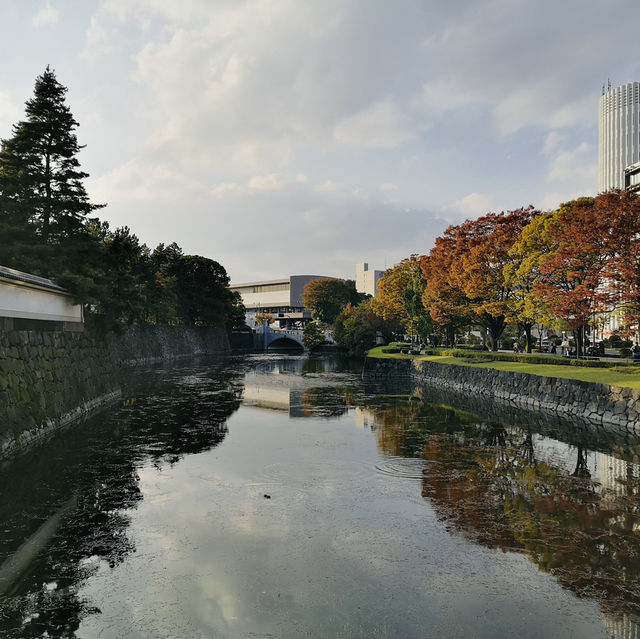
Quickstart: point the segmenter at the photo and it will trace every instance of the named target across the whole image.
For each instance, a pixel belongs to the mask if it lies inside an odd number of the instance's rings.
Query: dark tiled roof
[[[0,266],[0,279],[7,279],[26,283],[60,292],[68,292],[64,288],[56,284],[51,280],[31,274]]]

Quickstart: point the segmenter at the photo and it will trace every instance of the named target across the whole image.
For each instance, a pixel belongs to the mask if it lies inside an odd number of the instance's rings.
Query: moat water
[[[255,356],[213,363],[203,361],[133,372],[121,404],[0,466],[0,637],[165,638],[329,638],[591,638],[640,637],[640,441],[517,413],[499,414],[495,406],[470,410],[466,401],[427,396],[408,387],[370,386],[361,380],[359,364],[319,358]]]

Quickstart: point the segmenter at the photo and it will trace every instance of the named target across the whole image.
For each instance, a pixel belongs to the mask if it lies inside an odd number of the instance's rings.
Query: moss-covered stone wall
[[[409,379],[421,386],[460,394],[481,396],[494,399],[510,405],[535,411],[543,411],[581,420],[617,431],[640,434],[640,390],[567,379],[555,378],[476,367],[466,367],[421,360],[399,359],[366,358],[363,375],[369,379]]]
[[[122,371],[131,366],[169,360],[177,358],[229,353],[229,344],[226,332],[222,329],[199,327],[163,327],[156,329],[136,329],[124,335],[101,339],[81,333],[34,331],[0,330],[0,456],[6,455],[61,426],[81,418],[99,407],[117,400],[121,393]]]

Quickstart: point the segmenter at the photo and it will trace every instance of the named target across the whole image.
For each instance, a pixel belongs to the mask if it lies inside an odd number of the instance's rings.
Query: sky
[[[426,254],[446,227],[480,215],[533,205],[547,211],[572,198],[597,193],[598,102],[605,82],[615,86],[640,79],[640,58],[637,47],[640,5],[633,0],[242,0],[0,0],[0,56],[0,139],[10,137],[13,124],[24,118],[24,103],[32,96],[35,79],[49,64],[68,91],[67,101],[78,123],[81,167],[90,174],[85,184],[93,202],[108,205],[98,213],[113,229],[126,225],[149,247],[177,242],[186,254],[200,254],[222,263],[234,283],[309,273],[354,279],[356,263],[368,262],[370,268],[385,269],[413,253]]]

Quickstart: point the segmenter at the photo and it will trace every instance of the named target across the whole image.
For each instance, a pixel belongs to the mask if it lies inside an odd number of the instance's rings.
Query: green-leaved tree
[[[14,125],[11,137],[0,143],[0,230],[17,240],[18,245],[9,246],[3,241],[0,247],[0,263],[48,276],[57,276],[66,268],[82,266],[68,263],[73,256],[84,252],[73,243],[86,243],[90,239],[83,226],[86,216],[103,205],[91,204],[83,183],[88,174],[82,171],[77,156],[82,147],[78,142],[75,132],[78,124],[65,101],[67,89],[57,81],[54,71],[47,67],[44,73],[36,79],[33,98],[26,102],[26,119]]]

